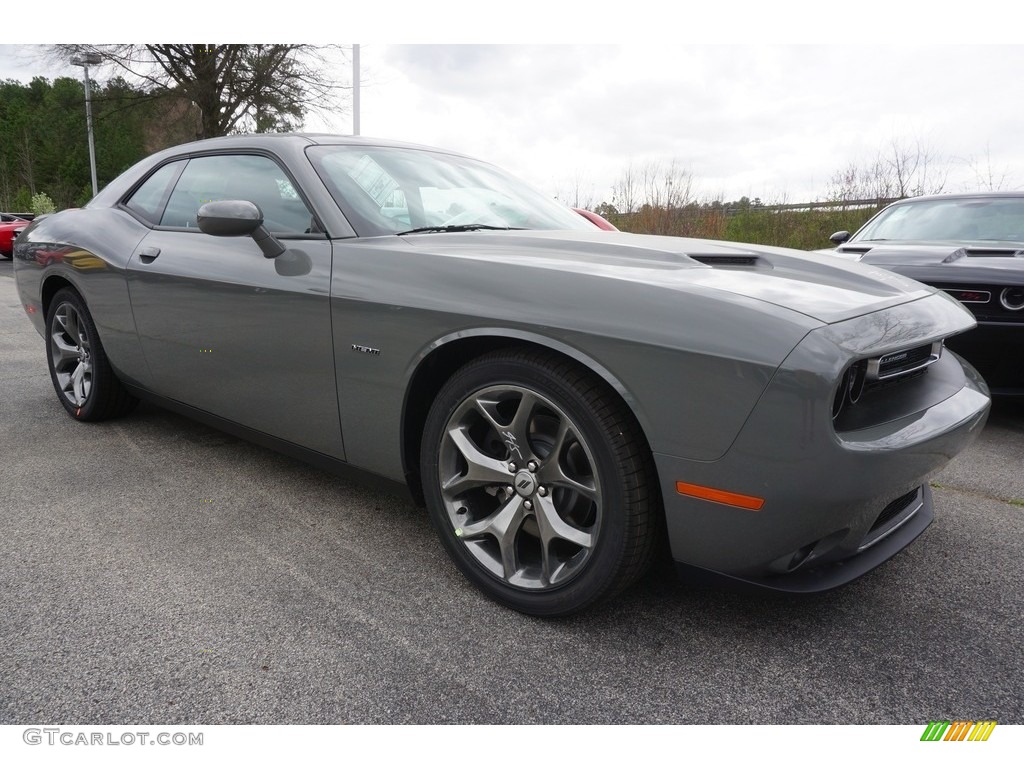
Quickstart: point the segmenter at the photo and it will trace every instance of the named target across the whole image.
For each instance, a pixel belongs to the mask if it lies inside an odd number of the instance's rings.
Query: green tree
[[[0,209],[27,211],[32,195],[44,189],[59,208],[84,204],[91,195],[86,119],[83,83],[73,78],[58,78],[52,82],[44,78],[34,78],[28,85],[9,80],[0,83]],[[194,130],[183,124],[188,120],[167,120],[166,103],[158,103],[120,77],[103,84],[93,83],[92,93],[98,181],[102,186],[133,164],[154,151],[194,136]]]

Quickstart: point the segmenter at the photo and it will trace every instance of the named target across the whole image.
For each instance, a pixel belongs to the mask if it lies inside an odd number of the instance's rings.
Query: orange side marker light
[[[761,498],[731,492],[699,485],[677,481],[676,489],[679,494],[749,510],[758,511],[764,506],[765,500]]]

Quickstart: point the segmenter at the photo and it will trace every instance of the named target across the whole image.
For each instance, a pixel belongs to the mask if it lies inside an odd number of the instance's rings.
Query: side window
[[[265,227],[272,232],[284,234],[302,234],[314,231],[313,217],[282,169],[270,158],[248,155],[226,155],[191,158],[174,188],[160,222],[162,226],[196,228],[198,208],[205,203],[220,200],[247,200],[257,205],[263,214]]]
[[[163,166],[150,176],[132,195],[125,203],[127,207],[154,225],[159,223],[161,212],[167,200],[171,185],[186,161],[179,160]]]

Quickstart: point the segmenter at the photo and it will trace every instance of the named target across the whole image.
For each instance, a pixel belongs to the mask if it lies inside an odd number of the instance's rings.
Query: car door
[[[344,458],[338,408],[330,314],[331,245],[288,174],[272,157],[254,154],[225,154],[190,157],[177,179],[156,224],[136,248],[129,262],[128,283],[135,323],[150,375],[146,385],[155,393],[330,456]],[[251,237],[215,237],[199,231],[196,221],[198,208],[207,201],[244,199],[259,205],[266,226],[288,249],[283,255],[268,260]]]

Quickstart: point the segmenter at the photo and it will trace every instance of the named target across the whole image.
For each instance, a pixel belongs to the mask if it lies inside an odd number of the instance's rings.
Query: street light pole
[[[98,185],[95,154],[91,105],[91,93],[88,68],[90,64],[97,65],[102,62],[102,57],[95,53],[87,53],[70,59],[70,63],[75,66],[80,66],[84,68],[84,84],[86,108],[88,141],[89,149],[92,191],[94,198],[98,192]]]
[[[353,136],[360,136],[360,44],[353,44]]]

